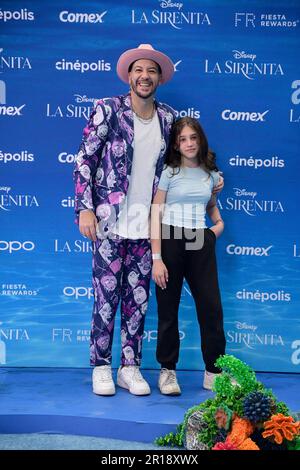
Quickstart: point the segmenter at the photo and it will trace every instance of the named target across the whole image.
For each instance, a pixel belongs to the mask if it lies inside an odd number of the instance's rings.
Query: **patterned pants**
[[[147,309],[152,263],[149,239],[132,240],[117,237],[96,241],[93,245],[93,274],[94,304],[92,322],[90,350],[90,361],[92,366],[97,366],[111,364],[112,358],[112,347],[115,317],[119,302],[121,299],[121,342],[122,350],[121,365],[140,365],[141,361],[145,314]]]

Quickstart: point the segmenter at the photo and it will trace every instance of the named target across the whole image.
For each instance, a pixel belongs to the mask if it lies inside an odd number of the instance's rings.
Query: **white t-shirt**
[[[149,225],[149,218],[152,196],[153,183],[155,175],[156,165],[161,149],[161,132],[159,120],[156,112],[153,119],[150,123],[144,124],[133,114],[134,118],[134,147],[132,169],[127,195],[115,227],[112,232],[125,238],[134,239],[149,238],[150,234]]]

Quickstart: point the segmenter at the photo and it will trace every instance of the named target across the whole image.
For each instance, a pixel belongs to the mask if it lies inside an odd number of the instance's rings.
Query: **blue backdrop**
[[[219,206],[226,225],[224,234],[218,241],[219,275],[223,301],[228,353],[234,354],[258,370],[298,372],[300,363],[299,292],[300,228],[298,207],[300,95],[299,49],[300,11],[299,1],[186,0],[178,2],[156,0],[134,1],[0,0],[0,112],[1,134],[0,157],[0,251],[1,263],[0,288],[0,364],[8,366],[66,366],[83,367],[89,364],[89,334],[92,303],[90,245],[79,234],[73,215],[73,161],[94,99],[126,92],[128,87],[117,78],[115,70],[118,58],[123,51],[143,43],[150,43],[170,56],[176,66],[174,80],[158,89],[158,99],[175,107],[180,116],[195,116],[202,123],[225,177],[225,187],[219,198]],[[203,369],[195,310],[189,289],[184,287],[180,313],[181,351],[179,368]],[[155,368],[156,320],[156,303],[152,293],[146,322],[143,367]],[[119,329],[115,330],[114,365],[118,365],[120,352]]]

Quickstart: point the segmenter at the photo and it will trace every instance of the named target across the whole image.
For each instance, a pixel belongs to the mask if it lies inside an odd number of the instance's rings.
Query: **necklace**
[[[138,120],[143,124],[147,124],[146,125],[151,123],[154,117],[156,109],[154,104],[153,102],[153,106],[150,117],[148,118],[144,118],[138,114],[132,105],[132,108],[133,112]]]

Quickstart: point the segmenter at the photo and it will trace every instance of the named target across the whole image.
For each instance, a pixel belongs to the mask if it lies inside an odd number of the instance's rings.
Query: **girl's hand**
[[[213,187],[212,193],[215,194],[219,193],[223,188],[224,186],[224,179],[220,174],[219,179],[219,181],[217,185]]]
[[[210,230],[212,230],[215,234],[217,239],[220,235],[221,235],[224,229],[224,224],[223,220],[219,219],[216,223],[216,224],[211,227],[210,226]]]
[[[165,289],[168,281],[168,271],[165,265],[162,260],[155,260],[153,261],[152,274],[152,278],[157,285],[162,289]]]

